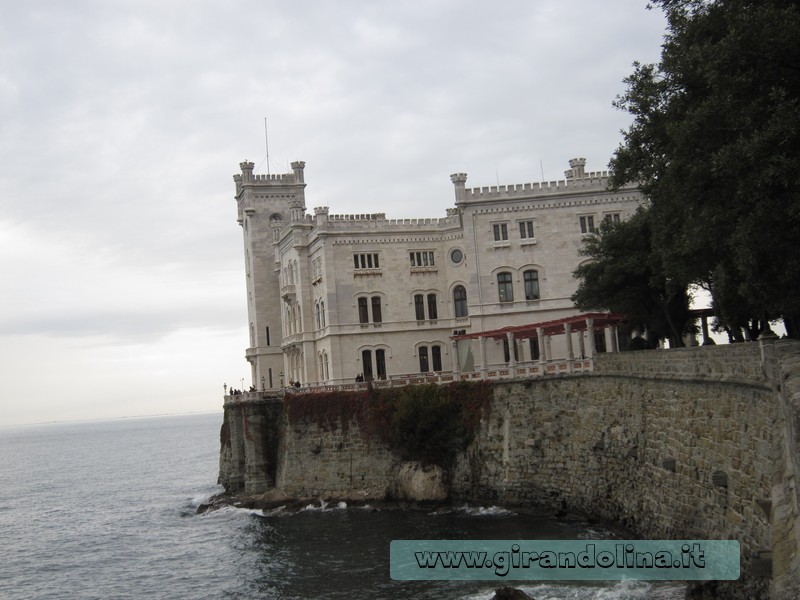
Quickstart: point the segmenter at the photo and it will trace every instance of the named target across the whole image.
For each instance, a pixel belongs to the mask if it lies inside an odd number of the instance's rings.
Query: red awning
[[[517,326],[509,326],[498,329],[451,336],[454,340],[465,340],[481,338],[505,339],[508,333],[512,333],[515,339],[533,338],[538,336],[538,329],[542,327],[544,335],[559,335],[564,334],[564,324],[571,324],[571,331],[583,331],[587,329],[587,319],[593,319],[593,328],[599,328],[618,325],[628,319],[624,315],[609,313],[585,313],[554,320]]]

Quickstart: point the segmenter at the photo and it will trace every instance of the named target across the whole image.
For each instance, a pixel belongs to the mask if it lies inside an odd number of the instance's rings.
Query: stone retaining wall
[[[765,598],[771,582],[773,598],[800,598],[800,514],[796,482],[800,426],[800,346],[791,341],[599,355],[594,374],[512,381],[495,384],[490,417],[482,421],[474,441],[459,458],[451,475],[450,493],[453,500],[514,505],[539,505],[556,509],[575,510],[618,523],[650,539],[738,539],[742,547],[742,579],[719,592],[732,597]],[[362,435],[354,418],[347,426],[325,431],[314,424],[290,426],[277,400],[226,406],[222,440],[220,480],[229,490],[253,492],[275,485],[292,496],[377,496],[388,491],[401,463],[376,436]]]

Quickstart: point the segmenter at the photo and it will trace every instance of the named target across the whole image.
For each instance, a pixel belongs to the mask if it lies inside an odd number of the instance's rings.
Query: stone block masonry
[[[330,496],[344,498],[383,498],[392,482],[399,462],[377,436],[364,434],[353,420],[346,429],[342,427],[327,431],[312,424],[300,427],[287,425],[281,443],[281,468],[279,473],[278,486],[284,494],[294,497],[309,497]]]
[[[783,599],[800,597],[800,516],[797,485],[800,425],[800,345],[787,341],[602,355],[597,358],[594,374],[502,382],[495,385],[489,418],[484,419],[466,451],[459,455],[449,478],[449,494],[454,501],[541,506],[557,510],[575,510],[623,526],[649,539],[738,539],[742,548],[742,579],[717,588],[718,597]],[[289,496],[380,497],[389,491],[402,464],[376,436],[360,430],[356,419],[324,430],[314,423],[290,425],[277,398],[257,402],[226,405],[219,478],[228,490],[252,493],[275,486]]]

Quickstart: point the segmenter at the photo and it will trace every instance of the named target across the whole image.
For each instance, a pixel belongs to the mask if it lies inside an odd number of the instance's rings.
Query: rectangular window
[[[441,348],[440,346],[436,345],[431,348],[432,359],[432,363],[433,371],[437,372],[442,371]]]
[[[499,300],[501,303],[506,302],[513,302],[513,286],[511,273],[507,272],[500,272],[497,276]]]
[[[266,330],[266,345],[269,346],[270,346],[270,329],[267,325]]]
[[[594,220],[594,216],[580,216],[579,219],[580,225],[580,229],[582,234],[591,233],[595,232]]]
[[[424,310],[424,296],[421,294],[416,294],[414,297],[415,312],[416,320],[420,321],[425,319]]]
[[[538,276],[538,272],[535,270],[528,270],[524,272],[524,287],[526,300],[538,300],[540,297]]]
[[[379,261],[379,255],[376,253],[361,253],[353,255],[354,259],[354,267],[356,270],[363,269],[375,269],[380,268]]]
[[[454,290],[453,294],[456,318],[466,317],[468,314],[467,298],[465,286],[458,285]]]
[[[506,223],[500,223],[498,224],[494,224],[493,227],[494,241],[503,241],[508,240],[508,229]]]
[[[362,350],[362,365],[364,380],[369,381],[373,379],[372,355],[371,350]]]
[[[358,300],[358,304],[359,322],[363,324],[369,322],[367,298],[361,296]]]
[[[378,379],[386,379],[385,351],[386,350],[381,349],[375,349],[375,358],[377,375]]]
[[[620,222],[620,213],[609,213],[611,214],[606,214],[604,218],[609,224],[619,224]]]
[[[410,267],[418,267],[435,266],[434,251],[416,251],[409,253],[410,263]]]
[[[420,346],[418,350],[419,362],[420,372],[424,373],[429,372],[428,348],[424,346]]]
[[[520,231],[520,239],[530,239],[534,238],[533,221],[523,221],[519,223]]]
[[[371,298],[372,309],[373,323],[382,323],[381,299],[378,295]]]
[[[428,317],[430,320],[434,320],[438,319],[437,299],[436,294],[428,294],[427,298],[428,306]]]

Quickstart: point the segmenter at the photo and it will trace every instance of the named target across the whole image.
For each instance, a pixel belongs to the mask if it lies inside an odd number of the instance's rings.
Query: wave
[[[478,516],[482,517],[493,516],[513,516],[518,514],[505,508],[493,505],[488,507],[480,506],[470,506],[466,504],[460,507],[454,508],[441,509],[432,513],[433,515],[444,514],[450,514],[454,513],[463,514],[470,516]]]
[[[208,503],[210,499],[219,494],[219,491],[215,491],[213,492],[205,493],[197,495],[190,499],[189,504],[190,507],[198,508],[200,505]]]
[[[324,512],[328,512],[338,510],[346,510],[348,507],[347,503],[343,501],[338,502],[335,506],[331,507],[329,506],[333,503],[319,499],[319,505],[309,504],[298,512],[313,511]]]
[[[537,600],[680,600],[684,598],[685,588],[679,584],[667,584],[655,585],[649,582],[629,580],[604,584],[566,584],[540,583],[532,585],[511,583],[512,587],[516,587]],[[460,600],[488,600],[494,596],[494,590],[463,596]],[[509,584],[498,581],[496,587],[502,587]]]
[[[251,515],[261,517],[270,516],[264,510],[230,506],[222,506],[215,510],[209,510],[198,515],[202,517],[240,515]]]

